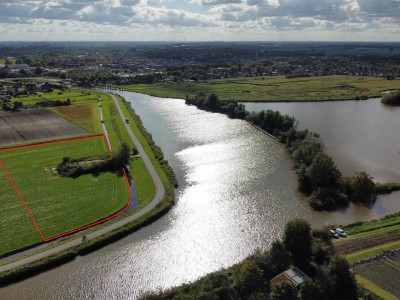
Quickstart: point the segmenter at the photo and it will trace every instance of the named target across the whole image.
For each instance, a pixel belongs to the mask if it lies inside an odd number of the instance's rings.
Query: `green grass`
[[[370,258],[375,256],[385,251],[388,251],[400,248],[400,241],[395,241],[397,242],[393,242],[378,246],[366,249],[346,256],[346,260],[350,263],[353,263],[357,261]]]
[[[5,64],[6,63],[6,59],[0,59],[0,64]],[[9,62],[10,60],[12,64],[15,64],[16,63],[16,59],[9,59]]]
[[[365,232],[367,233],[377,229],[386,228],[397,225],[400,225],[400,213],[396,213],[384,217],[380,219],[373,220],[365,222],[360,222],[356,223],[346,226],[342,227],[344,228],[351,234],[357,234]]]
[[[231,79],[224,79],[184,83],[165,82],[150,84],[140,84],[121,86],[128,90],[160,97],[177,98],[185,99],[186,95],[193,96],[200,90],[204,91],[208,93],[215,92],[221,100],[254,101],[308,101],[331,100],[348,100],[363,96],[372,97],[377,97],[381,96],[381,90],[398,89],[399,82],[396,80],[390,81],[383,78],[369,77],[343,76],[329,76],[298,78],[288,79],[282,76],[270,77],[258,77]]]
[[[85,225],[108,216],[124,207],[129,199],[129,194],[124,177],[113,173],[102,173],[98,176],[88,175],[81,176],[75,179],[61,177],[53,173],[52,169],[66,156],[79,158],[85,156],[89,156],[106,152],[106,146],[103,139],[93,139],[87,140],[1,152],[0,157],[5,164],[45,237],[48,238]],[[27,214],[12,187],[5,176],[3,171],[0,175],[1,184],[2,202],[0,215],[2,229],[0,234],[2,242],[0,255],[40,242],[40,238],[34,228],[29,225],[29,220],[26,219]]]
[[[36,95],[22,95],[11,99],[12,102],[17,101],[22,101],[24,105],[32,105],[38,102],[49,100],[57,100],[64,101],[70,99],[73,104],[77,103],[82,104],[92,104],[97,102],[98,98],[104,95],[98,92],[81,90],[75,89],[71,89],[64,91],[58,90],[56,89],[52,92],[45,93],[43,92],[37,92]]]
[[[130,167],[134,184],[139,200],[139,209],[143,207],[153,199],[156,193],[155,186],[144,164],[143,160],[139,157],[132,159],[130,163]]]

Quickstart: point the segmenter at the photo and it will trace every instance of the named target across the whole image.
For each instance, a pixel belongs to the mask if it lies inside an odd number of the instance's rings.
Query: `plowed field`
[[[29,110],[17,112],[0,112],[0,147],[15,144],[20,144],[29,141],[34,141],[48,139],[62,138],[83,135],[87,132],[83,129],[75,125],[54,113],[45,109],[38,109],[36,110]]]

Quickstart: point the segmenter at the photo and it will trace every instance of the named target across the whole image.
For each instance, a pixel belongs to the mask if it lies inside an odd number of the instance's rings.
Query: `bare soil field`
[[[376,234],[373,237],[369,236],[365,236],[352,239],[350,238],[347,240],[343,239],[343,242],[333,244],[335,248],[336,253],[341,255],[345,255],[359,251],[372,247],[382,245],[394,241],[398,240],[400,235],[400,229],[396,229],[387,231]]]
[[[35,110],[28,110],[17,112],[0,112],[0,147],[14,144],[18,144],[30,141],[57,138],[61,138],[80,135],[87,133],[85,130],[75,125],[54,113],[45,109],[39,109]]]

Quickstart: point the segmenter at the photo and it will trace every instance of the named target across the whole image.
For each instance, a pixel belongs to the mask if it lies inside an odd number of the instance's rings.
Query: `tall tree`
[[[307,270],[312,253],[312,243],[311,228],[309,223],[303,219],[298,218],[290,221],[286,224],[284,234],[284,239],[283,239],[286,250],[290,253],[292,257],[292,261],[294,265],[302,269]]]

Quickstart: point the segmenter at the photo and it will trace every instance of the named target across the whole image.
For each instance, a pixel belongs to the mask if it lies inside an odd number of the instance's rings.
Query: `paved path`
[[[98,237],[113,230],[123,226],[133,221],[147,213],[157,205],[165,195],[165,189],[160,178],[157,173],[150,159],[137,139],[129,125],[125,123],[125,116],[119,103],[115,96],[111,94],[109,94],[112,98],[123,121],[125,127],[130,137],[134,143],[156,187],[156,194],[152,201],[145,207],[136,213],[125,218],[117,222],[93,232],[86,235],[88,240]],[[81,237],[75,239],[53,248],[8,264],[4,265],[0,267],[0,272],[6,271],[38,260],[75,246],[82,243]]]

